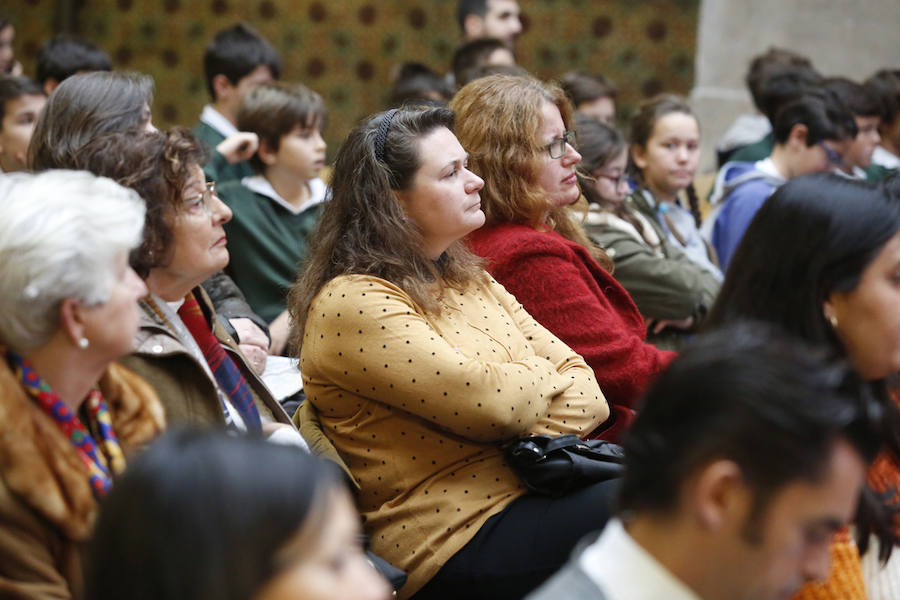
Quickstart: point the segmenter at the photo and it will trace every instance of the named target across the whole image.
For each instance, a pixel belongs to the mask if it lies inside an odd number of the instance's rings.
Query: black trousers
[[[568,559],[577,542],[587,534],[603,528],[610,516],[612,499],[618,482],[614,480],[588,486],[559,499],[529,494],[516,499],[500,513],[491,517],[468,543],[450,559],[432,579],[414,596],[413,600],[466,599],[518,600],[537,587],[558,570]]]

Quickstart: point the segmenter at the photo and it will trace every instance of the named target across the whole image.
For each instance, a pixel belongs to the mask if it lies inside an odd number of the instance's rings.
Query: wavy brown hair
[[[140,277],[146,278],[151,269],[166,266],[171,259],[173,238],[172,220],[183,204],[182,193],[196,167],[204,165],[209,154],[205,146],[186,129],[174,128],[169,130],[156,132],[132,131],[109,133],[97,137],[82,148],[76,156],[72,166],[113,180],[136,191],[145,200],[147,209],[142,244],[130,254],[130,265]]]
[[[453,130],[454,114],[446,108],[402,108],[395,111],[383,141],[383,159],[376,156],[376,139],[383,121],[391,111],[377,114],[353,130],[337,153],[332,176],[332,197],[325,205],[319,224],[310,241],[312,252],[302,267],[297,281],[288,296],[288,306],[293,323],[291,345],[294,352],[299,354],[309,306],[325,284],[335,277],[346,274],[367,274],[387,280],[402,288],[424,310],[438,313],[441,288],[450,287],[460,290],[485,277],[481,262],[459,241],[453,243],[438,262],[433,260],[426,254],[420,230],[406,215],[394,191],[407,190],[420,166],[419,141],[433,130],[443,127]]]
[[[541,111],[545,102],[550,102],[559,108],[565,128],[570,130],[572,123],[572,106],[559,86],[542,82],[530,76],[493,75],[472,81],[461,89],[450,103],[450,108],[457,113],[457,137],[468,152],[470,169],[484,179],[485,183],[480,193],[487,224],[520,223],[535,227],[548,226],[564,237],[585,247],[600,265],[611,271],[612,262],[604,251],[590,241],[581,227],[571,218],[568,208],[553,205],[547,194],[537,183],[544,150],[537,138],[542,119]]]

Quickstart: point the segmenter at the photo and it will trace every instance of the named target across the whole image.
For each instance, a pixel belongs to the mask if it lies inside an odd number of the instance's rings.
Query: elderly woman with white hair
[[[17,598],[82,598],[82,550],[92,530],[99,504],[132,451],[153,439],[164,427],[163,409],[154,392],[145,382],[113,361],[130,351],[138,323],[138,299],[146,294],[146,287],[128,264],[129,251],[140,243],[146,208],[137,194],[109,180],[83,172],[49,171],[42,174],[4,177],[0,185],[0,502],[0,595]]]

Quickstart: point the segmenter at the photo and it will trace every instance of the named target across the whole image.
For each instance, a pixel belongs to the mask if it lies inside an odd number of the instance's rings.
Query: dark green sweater
[[[728,159],[731,162],[741,161],[746,162],[755,162],[766,158],[771,154],[774,147],[774,135],[770,132],[758,141],[743,147],[734,152]]]
[[[320,214],[322,202],[315,204],[296,214],[271,198],[253,191],[236,181],[218,187],[220,197],[234,212],[232,220],[225,224],[230,260],[226,270],[242,291],[253,310],[269,323],[286,309],[286,294],[295,281],[299,264],[308,254],[308,238]],[[310,183],[315,195],[323,196],[324,185],[319,179]]]

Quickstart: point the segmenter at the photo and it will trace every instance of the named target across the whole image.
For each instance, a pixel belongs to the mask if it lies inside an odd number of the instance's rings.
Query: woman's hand
[[[229,320],[237,333],[239,340],[239,348],[256,374],[261,375],[265,370],[266,362],[268,354],[268,341],[264,332],[252,321],[246,318],[236,318]]]
[[[285,349],[288,341],[291,329],[291,323],[289,313],[285,310],[269,324],[269,330],[271,341],[268,351],[270,355],[283,355]]]
[[[239,132],[228,137],[216,146],[216,150],[231,164],[247,160],[254,155],[259,145],[259,140],[257,134],[249,132]]]
[[[647,322],[648,330],[653,334],[658,334],[667,328],[672,328],[682,330],[689,330],[694,326],[695,322],[693,315],[683,319],[648,319]]]

